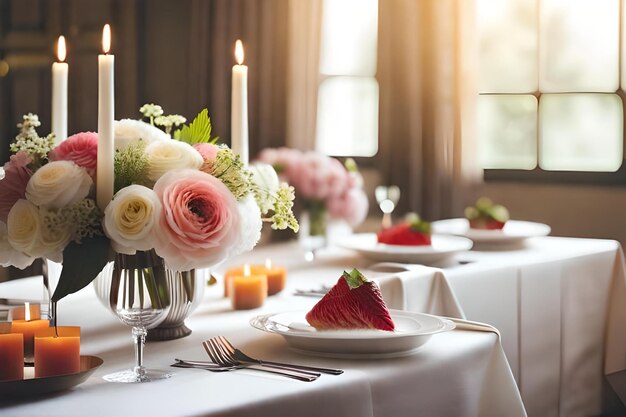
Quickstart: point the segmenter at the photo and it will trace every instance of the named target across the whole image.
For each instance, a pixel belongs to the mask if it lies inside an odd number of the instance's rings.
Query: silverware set
[[[344,370],[292,364],[256,359],[247,355],[243,352],[235,347],[223,336],[207,339],[202,344],[211,361],[193,361],[177,359],[173,367],[202,369],[214,372],[224,372],[241,369],[249,369],[271,373],[306,382],[311,382],[319,378],[321,374],[340,375]]]

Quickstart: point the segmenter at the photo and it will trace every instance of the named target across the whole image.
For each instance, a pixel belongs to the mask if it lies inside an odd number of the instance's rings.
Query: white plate
[[[486,243],[490,244],[497,243],[519,243],[526,238],[544,236],[550,235],[551,227],[545,224],[525,221],[510,220],[506,222],[503,230],[490,230],[470,229],[468,220],[462,218],[437,221],[432,222],[433,232],[467,237],[477,243]]]
[[[306,312],[302,311],[263,315],[253,318],[249,323],[255,328],[283,336],[292,350],[311,355],[348,358],[393,357],[402,356],[410,354],[429,340],[434,334],[454,329],[455,324],[451,321],[436,316],[397,310],[389,310],[396,328],[393,332],[372,329],[344,330],[329,330],[319,331],[309,325],[305,318]]]
[[[376,261],[381,261],[428,264],[440,263],[449,258],[457,252],[469,250],[473,244],[471,240],[462,237],[441,235],[432,235],[432,245],[409,246],[405,245],[390,245],[377,242],[376,234],[370,233],[356,234],[341,239],[336,242],[338,246],[348,249],[355,250],[364,256]]]

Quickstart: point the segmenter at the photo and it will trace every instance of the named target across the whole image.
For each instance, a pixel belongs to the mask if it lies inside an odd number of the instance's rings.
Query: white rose
[[[49,230],[44,223],[41,210],[31,202],[20,198],[15,204],[9,213],[7,221],[7,232],[9,244],[18,251],[22,252],[31,257],[36,258],[44,257],[57,262],[62,262],[62,254],[65,247],[69,242],[71,238],[70,230],[61,226],[53,230]]]
[[[119,191],[105,209],[104,226],[105,233],[113,242],[113,247],[117,252],[131,255],[136,253],[136,250],[148,250],[153,248],[155,227],[158,223],[162,210],[159,198],[150,188],[138,185],[131,185]]]
[[[8,239],[8,233],[7,226],[4,222],[0,222],[0,266],[7,267],[12,266],[23,269],[31,265],[36,258],[28,256],[22,252],[15,249],[10,243]]]
[[[85,198],[88,194],[93,181],[86,171],[71,161],[54,161],[45,165],[35,172],[28,182],[26,189],[26,198],[35,205],[53,208],[60,208],[68,206]]]
[[[167,140],[171,140],[169,136],[165,132],[150,124],[142,121],[131,119],[125,119],[118,121],[114,121],[115,149],[124,149],[130,145],[141,140],[147,145],[156,141]]]
[[[261,236],[262,222],[262,218],[260,210],[252,194],[250,194],[242,201],[238,202],[238,208],[240,215],[240,227],[239,240],[232,250],[230,256],[234,256],[251,250],[255,247]]]
[[[148,158],[148,176],[152,181],[156,181],[167,172],[176,169],[199,169],[204,162],[199,152],[187,143],[176,140],[161,141],[154,142],[146,147],[145,152]]]

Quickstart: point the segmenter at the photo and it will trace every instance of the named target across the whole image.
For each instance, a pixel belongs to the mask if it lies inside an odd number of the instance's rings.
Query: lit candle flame
[[[25,302],[25,311],[24,315],[25,321],[29,321],[31,320],[30,313],[30,304],[29,302]]]
[[[249,264],[245,264],[243,268],[243,273],[245,277],[249,277],[251,274],[251,269]]]
[[[59,36],[58,40],[57,49],[57,54],[59,62],[61,62],[65,61],[66,57],[66,44],[64,36]]]
[[[268,270],[272,268],[272,262],[270,258],[267,258],[265,262],[265,266]]]
[[[236,42],[235,47],[235,57],[238,65],[242,65],[244,61],[244,53],[242,41],[238,39]]]
[[[106,23],[103,29],[102,45],[104,54],[108,54],[110,50],[111,42],[111,36],[110,25]]]

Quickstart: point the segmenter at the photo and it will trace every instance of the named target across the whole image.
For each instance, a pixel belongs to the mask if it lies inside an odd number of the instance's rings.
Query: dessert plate
[[[434,234],[431,239],[432,245],[415,246],[395,245],[390,245],[377,242],[376,234],[372,233],[364,233],[351,235],[337,241],[337,245],[344,248],[354,250],[366,257],[376,261],[400,262],[409,263],[432,264],[440,263],[446,260],[458,252],[469,250],[473,245],[472,241],[464,237],[440,235]]]
[[[414,353],[416,349],[423,345],[435,334],[454,329],[455,325],[452,321],[431,315],[397,310],[389,310],[396,327],[393,332],[371,329],[339,330],[317,330],[308,324],[305,318],[306,311],[289,312],[257,316],[250,321],[251,326],[257,329],[282,335],[292,350],[310,355],[358,359],[405,356]]]
[[[528,238],[533,237],[548,236],[551,230],[550,226],[545,224],[525,221],[510,220],[506,222],[503,230],[490,230],[470,229],[468,220],[463,218],[436,221],[432,223],[433,232],[443,234],[447,234],[466,237],[477,243],[486,244],[496,244],[501,243],[510,244],[519,243]]]
[[[79,373],[37,378],[34,378],[34,368],[30,367],[26,367],[24,373],[25,379],[21,380],[4,381],[0,381],[0,399],[6,399],[20,397],[30,397],[69,389],[84,382],[104,362],[101,358],[94,356],[80,356],[80,369]]]

